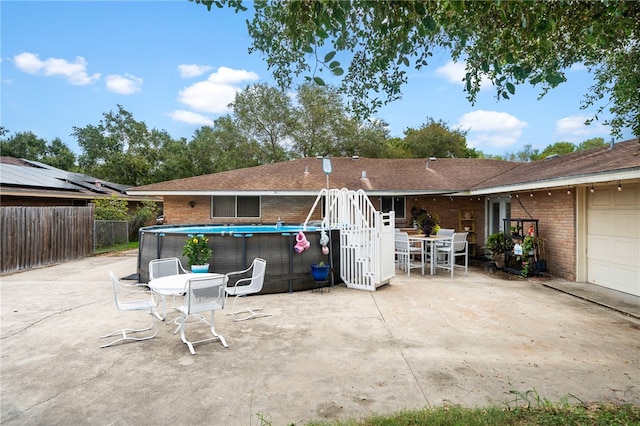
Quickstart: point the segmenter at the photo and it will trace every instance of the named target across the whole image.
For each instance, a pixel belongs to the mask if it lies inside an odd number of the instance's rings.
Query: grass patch
[[[328,422],[312,422],[306,425],[311,426],[408,426],[427,425],[432,426],[475,425],[577,425],[640,425],[640,407],[629,404],[622,405],[598,403],[592,404],[565,405],[545,404],[537,406],[518,405],[514,407],[466,408],[455,406],[446,406],[413,411],[401,411],[393,415],[381,416],[373,416],[366,419]]]
[[[129,243],[125,243],[117,244],[111,246],[105,247],[100,247],[95,250],[94,254],[100,254],[112,252],[123,251],[134,249],[139,249],[139,241],[130,241]]]

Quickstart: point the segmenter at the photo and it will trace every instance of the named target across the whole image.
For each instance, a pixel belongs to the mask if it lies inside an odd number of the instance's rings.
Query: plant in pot
[[[322,261],[311,265],[311,272],[312,276],[315,281],[325,281],[328,279],[329,269],[329,265],[327,265]]]
[[[192,272],[208,272],[209,268],[209,260],[212,254],[212,250],[208,244],[208,240],[202,233],[197,235],[189,235],[183,247],[183,256],[187,257],[189,266],[191,267]]]
[[[505,252],[509,251],[513,249],[513,242],[511,237],[506,235],[502,232],[498,232],[490,235],[487,239],[487,241],[484,247],[492,253],[492,258],[496,264],[497,267],[501,269],[505,267]]]
[[[438,214],[433,212],[429,212],[425,209],[414,206],[411,209],[412,222],[415,223],[419,231],[425,235],[430,235],[436,233],[440,226],[440,218]]]

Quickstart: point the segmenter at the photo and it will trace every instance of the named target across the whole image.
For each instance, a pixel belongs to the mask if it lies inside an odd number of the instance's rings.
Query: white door
[[[625,184],[619,192],[617,186],[597,187],[594,193],[587,192],[588,201],[587,216],[587,281],[591,283],[634,295],[640,296],[640,185]]]

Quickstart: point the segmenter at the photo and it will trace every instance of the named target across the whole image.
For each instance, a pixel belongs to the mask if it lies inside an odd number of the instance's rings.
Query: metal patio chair
[[[436,264],[436,268],[441,268],[450,271],[452,278],[456,265],[456,257],[464,257],[464,266],[465,276],[467,275],[468,267],[468,251],[467,232],[453,233],[453,238],[445,245],[436,247],[436,254],[442,254],[442,261],[438,261]]]
[[[186,284],[184,304],[177,308],[181,313],[179,329],[182,341],[187,345],[191,354],[196,355],[194,345],[214,341],[220,341],[225,348],[228,347],[226,341],[222,335],[217,334],[214,325],[214,312],[225,308],[226,296],[225,289],[227,280],[226,276],[209,277],[196,277],[188,279]],[[199,340],[191,341],[186,337],[185,327],[199,324],[200,323],[207,324],[213,337],[204,338]],[[198,321],[196,322],[186,323],[189,316],[195,317]],[[207,320],[203,315],[207,312],[211,313],[210,320]]]
[[[251,277],[237,279],[232,285],[226,288],[226,292],[228,296],[233,296],[234,298],[231,312],[226,314],[232,315],[233,321],[241,321],[253,318],[271,316],[271,314],[261,313],[256,313],[264,308],[249,307],[243,308],[236,311],[236,303],[239,297],[245,296],[258,293],[262,290],[266,268],[266,261],[261,258],[255,258],[248,269],[241,271],[237,271],[226,274],[227,278],[231,281],[230,277],[239,275],[243,275],[251,271]],[[246,315],[239,318],[238,315],[246,312]]]
[[[154,307],[157,306],[154,293],[148,290],[140,290],[139,286],[132,284],[126,284],[119,281],[112,272],[110,272],[116,307],[119,311],[142,311],[150,314],[152,318],[152,322],[149,327],[140,329],[130,328],[120,329],[106,335],[100,337],[103,338],[111,337],[119,334],[123,336],[107,344],[102,345],[101,348],[105,348],[122,341],[139,341],[154,338],[157,334],[156,316],[153,311]],[[142,337],[132,336],[144,332],[152,332],[152,334],[147,336]],[[131,298],[130,301],[125,299]]]

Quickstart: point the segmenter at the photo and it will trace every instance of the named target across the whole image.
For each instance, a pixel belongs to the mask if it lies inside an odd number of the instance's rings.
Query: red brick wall
[[[472,208],[475,220],[475,238],[468,236],[469,241],[475,241],[475,249],[476,253],[480,252],[485,240],[484,231],[485,215],[484,198],[478,199],[478,197],[463,197],[420,196],[416,197],[406,197],[406,201],[407,217],[404,223],[397,224],[398,227],[411,227],[411,215],[410,211],[413,206],[420,208],[424,208],[428,211],[437,213],[441,219],[441,228],[453,228],[458,231],[463,231],[459,219],[459,212],[461,208]]]
[[[539,237],[545,239],[546,260],[548,272],[552,275],[573,281],[576,279],[576,265],[575,261],[576,245],[576,233],[575,222],[576,218],[575,201],[575,189],[570,195],[564,190],[552,190],[550,196],[547,190],[543,191],[533,192],[533,198],[528,194],[519,194],[518,198],[513,197],[511,201],[511,218],[531,218],[539,220]]]
[[[261,218],[241,218],[235,219],[231,218],[217,219],[211,219],[211,196],[166,196],[164,200],[164,215],[166,224],[195,224],[218,223],[256,223],[275,224],[279,218],[286,223],[301,223],[305,220],[316,197],[305,197],[283,196],[275,197],[265,196],[261,197]],[[311,220],[321,219],[320,207],[317,207]],[[196,202],[194,208],[189,205],[190,201]]]

